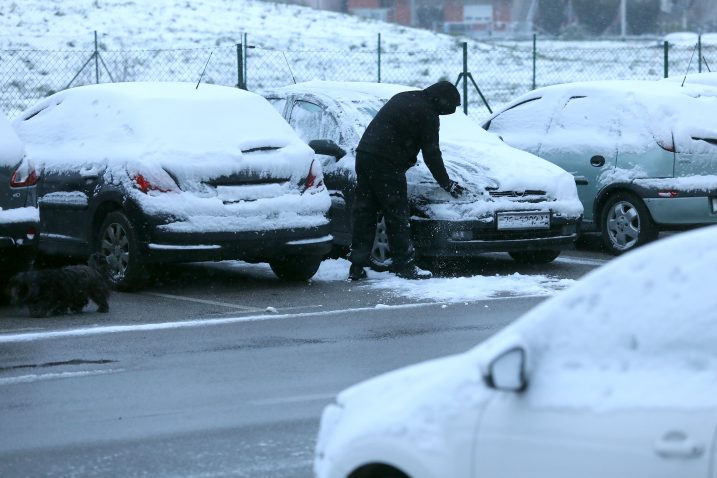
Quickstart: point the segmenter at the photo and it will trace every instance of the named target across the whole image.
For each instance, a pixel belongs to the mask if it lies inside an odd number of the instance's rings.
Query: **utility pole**
[[[624,39],[626,36],[627,31],[626,12],[626,0],[620,0],[620,12],[619,10],[620,19],[621,37]]]

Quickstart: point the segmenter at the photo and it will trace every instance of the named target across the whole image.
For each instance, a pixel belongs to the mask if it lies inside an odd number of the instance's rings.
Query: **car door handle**
[[[588,185],[589,183],[586,177],[582,176],[574,176],[574,178],[576,185]]]
[[[604,156],[600,155],[596,155],[590,158],[590,164],[595,167],[601,167],[605,164],[605,160]]]
[[[664,458],[696,458],[702,455],[704,451],[704,446],[696,443],[690,439],[688,435],[681,431],[671,431],[666,433],[663,437],[656,442],[655,446],[655,450],[657,454]]]

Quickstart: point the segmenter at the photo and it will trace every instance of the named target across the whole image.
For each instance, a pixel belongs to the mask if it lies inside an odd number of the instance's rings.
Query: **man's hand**
[[[452,197],[457,198],[463,195],[465,189],[457,182],[449,179],[449,183],[444,188],[447,192],[451,194]]]

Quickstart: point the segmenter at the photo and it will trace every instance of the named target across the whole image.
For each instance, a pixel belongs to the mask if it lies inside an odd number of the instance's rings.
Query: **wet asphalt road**
[[[466,350],[491,335],[544,299],[539,297],[505,297],[482,301],[445,304],[414,302],[388,293],[354,286],[342,281],[296,284],[281,283],[263,268],[238,269],[221,264],[170,267],[143,293],[114,295],[109,314],[92,313],[39,320],[27,319],[22,310],[0,305],[0,476],[196,476],[309,477],[319,414],[338,391],[356,382],[408,364]],[[569,251],[553,264],[537,267],[520,266],[500,256],[462,264],[447,274],[548,274],[555,277],[578,278],[611,258],[598,250]]]

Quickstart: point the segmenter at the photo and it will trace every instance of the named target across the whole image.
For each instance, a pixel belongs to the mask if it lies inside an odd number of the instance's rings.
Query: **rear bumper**
[[[330,234],[328,223],[322,226],[298,229],[286,229],[262,231],[241,232],[183,233],[154,230],[150,240],[142,243],[142,252],[148,262],[184,262],[230,260],[244,260],[252,262],[262,262],[281,257],[300,255],[323,256],[331,250],[333,238]]]
[[[413,220],[411,225],[414,244],[417,256],[428,257],[476,256],[482,253],[540,250],[560,250],[570,246],[576,240],[579,221],[575,219],[552,218],[550,229],[516,230],[502,231],[496,229],[495,221],[486,223],[477,221],[451,222],[424,220]]]
[[[28,265],[34,257],[37,249],[38,237],[37,233],[30,235],[28,233],[29,229],[33,228],[37,229],[37,223],[32,223],[22,222],[18,223],[0,224],[0,273],[3,275],[9,274],[22,269]]]

